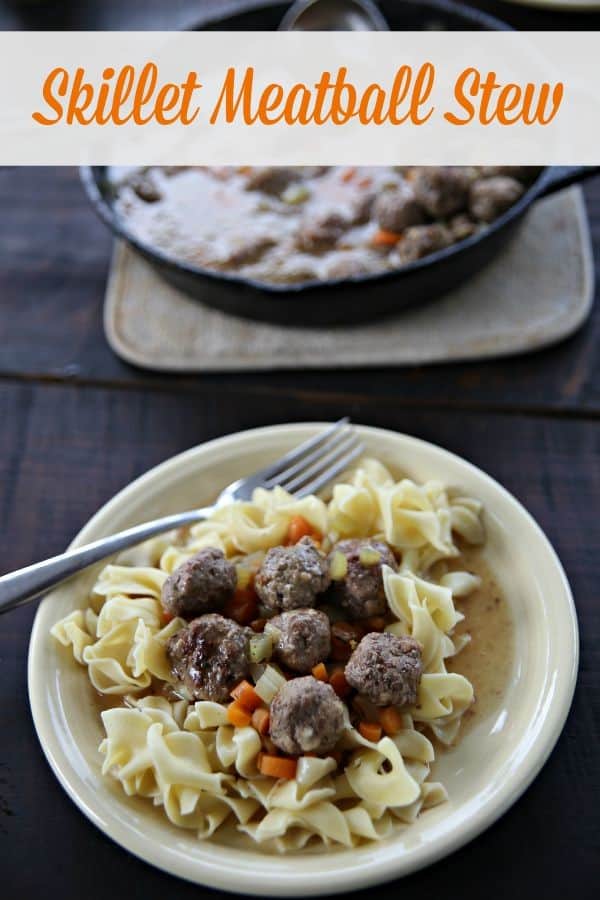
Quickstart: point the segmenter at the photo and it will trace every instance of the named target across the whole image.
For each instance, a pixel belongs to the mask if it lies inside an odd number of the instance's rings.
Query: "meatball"
[[[524,191],[524,186],[513,177],[499,175],[493,177],[480,179],[474,182],[471,187],[469,199],[469,208],[471,215],[476,219],[488,223],[492,222],[507,210],[520,198]]]
[[[358,277],[372,272],[372,262],[369,256],[365,253],[349,251],[344,253],[338,252],[333,257],[328,263],[326,269],[326,275],[327,279],[349,279]]]
[[[483,177],[488,177],[500,175],[505,176],[509,176],[523,182],[531,182],[541,171],[540,167],[532,166],[514,166],[506,165],[504,166],[482,166],[479,171]]]
[[[406,229],[395,248],[395,255],[401,264],[413,262],[450,245],[453,241],[451,233],[445,226],[438,224],[416,226]]]
[[[476,223],[466,214],[458,214],[449,221],[448,225],[451,235],[454,241],[461,241],[471,236],[477,231],[478,227]]]
[[[303,223],[298,231],[297,242],[299,249],[311,253],[324,251],[332,247],[348,227],[349,223],[346,218],[339,213],[331,211],[318,216]]]
[[[265,235],[254,235],[248,234],[244,240],[239,242],[237,246],[233,246],[224,262],[228,265],[233,267],[247,265],[254,263],[261,259],[265,252],[273,246],[276,242],[273,238]]]
[[[346,709],[330,685],[319,681],[310,675],[305,677],[292,679],[281,687],[273,699],[270,709],[270,737],[274,744],[285,753],[295,755],[311,752],[321,754],[329,753],[338,741],[344,729],[346,721]]]
[[[425,167],[418,170],[413,179],[412,184],[416,200],[432,218],[445,218],[464,209],[467,205],[469,188],[472,178],[470,170],[458,167]]]
[[[411,637],[398,637],[389,633],[372,633],[366,635],[355,650],[345,668],[345,675],[347,682],[376,706],[399,705],[397,706],[412,705],[416,702],[418,685],[422,674],[421,645]]]
[[[425,220],[424,211],[417,201],[412,187],[406,182],[394,189],[385,190],[377,196],[373,206],[373,215],[380,227],[385,230],[393,232],[400,232],[408,227],[422,224]]]
[[[279,546],[269,550],[255,579],[255,589],[261,601],[268,611],[275,612],[303,607],[310,607],[315,605],[316,596],[327,589],[330,582],[329,571],[326,559],[309,537],[304,537],[296,544],[289,547]]]
[[[200,614],[222,608],[225,603],[233,594],[236,588],[237,578],[235,566],[227,560],[221,550],[207,546],[177,568],[164,582],[161,598],[165,611],[171,615],[191,619]]]
[[[252,631],[218,614],[210,613],[195,619],[169,639],[167,643],[167,654],[173,674],[194,700],[228,701],[231,690],[249,674],[249,642]]]
[[[141,170],[133,175],[129,182],[132,189],[139,198],[147,203],[154,203],[162,200],[162,194],[156,182],[154,174],[151,171],[147,170]]]
[[[365,539],[350,539],[342,541],[335,545],[330,556],[331,562],[336,553],[342,553],[346,559],[346,572],[342,579],[332,582],[332,598],[347,611],[352,619],[358,619],[381,615],[387,609],[383,583],[382,566],[387,565],[395,570],[397,566],[394,556],[388,545],[380,541]]]
[[[313,667],[327,658],[331,649],[331,635],[329,619],[323,612],[310,608],[302,608],[285,612],[269,620],[265,628],[266,633],[272,633],[275,639],[274,654],[278,661],[292,670],[304,674],[309,673]]]
[[[269,167],[253,167],[248,174],[246,180],[245,189],[251,191],[261,191],[268,194],[274,195],[278,195],[282,193],[288,185],[299,178],[301,173],[297,170],[291,167],[281,167],[271,166]]]

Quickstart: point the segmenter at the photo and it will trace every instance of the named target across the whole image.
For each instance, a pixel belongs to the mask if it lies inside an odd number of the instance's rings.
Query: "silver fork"
[[[271,489],[278,485],[300,498],[321,490],[342,472],[363,453],[364,448],[352,429],[347,416],[268,466],[227,486],[219,495],[214,505],[164,517],[129,529],[0,577],[0,613],[29,602],[83,569],[111,555],[159,534],[207,519],[215,509],[238,500],[250,500],[255,487]]]

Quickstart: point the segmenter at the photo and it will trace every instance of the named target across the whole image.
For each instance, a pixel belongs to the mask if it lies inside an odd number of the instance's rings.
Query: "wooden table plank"
[[[0,375],[69,380],[133,387],[145,385],[189,390],[204,395],[260,386],[266,396],[330,394],[351,404],[368,394],[385,402],[408,406],[477,409],[549,411],[568,414],[597,414],[600,409],[600,362],[595,350],[600,338],[600,312],[597,308],[588,323],[576,336],[554,348],[508,360],[447,366],[303,373],[301,385],[295,372],[180,377],[146,374],[119,361],[108,348],[102,330],[102,305],[111,247],[110,237],[87,203],[75,170],[67,168],[43,169],[0,169],[0,198],[4,212],[0,222],[0,293],[4,313],[0,319]],[[586,186],[586,198],[592,225],[597,269],[600,265],[600,177]]]
[[[550,535],[567,569],[575,594],[581,626],[582,660],[576,700],[560,742],[539,778],[520,801],[486,834],[442,863],[404,880],[401,890],[414,889],[414,897],[432,897],[459,892],[463,900],[474,900],[493,889],[494,896],[590,897],[597,857],[600,810],[593,797],[598,788],[598,712],[600,701],[600,618],[596,596],[600,579],[600,528],[594,499],[599,494],[599,433],[595,422],[403,409],[392,405],[379,409],[366,397],[349,410],[357,421],[403,430],[440,443],[485,468],[519,497]],[[226,405],[214,397],[175,391],[117,390],[6,382],[0,385],[0,421],[12,427],[0,429],[0,572],[59,551],[97,507],[132,478],[168,456],[204,440],[234,430],[293,419],[335,418],[349,409],[328,396],[268,399],[259,391],[230,389]],[[18,886],[18,897],[32,897],[48,890],[66,897],[105,900],[107,896],[161,898],[176,890],[178,898],[209,896],[207,891],[175,882],[126,854],[86,821],[56,783],[35,739],[26,699],[26,651],[34,609],[25,607],[3,618],[0,633],[2,740],[0,747],[0,831],[4,884]],[[397,896],[397,884],[380,889],[383,898]]]

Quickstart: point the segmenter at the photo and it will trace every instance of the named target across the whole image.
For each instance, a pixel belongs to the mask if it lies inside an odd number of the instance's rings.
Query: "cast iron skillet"
[[[173,259],[154,247],[137,240],[114,210],[106,166],[82,167],[82,181],[95,210],[116,236],[124,240],[150,262],[164,279],[193,297],[228,313],[256,319],[311,326],[359,323],[394,313],[407,306],[437,299],[475,274],[496,257],[521,226],[531,205],[537,200],[600,171],[600,167],[554,167],[544,169],[518,202],[482,232],[397,270],[335,281],[313,281],[290,285],[267,285],[230,273],[216,272]],[[445,0],[407,0],[401,3],[382,3],[381,7],[392,27],[410,30],[435,27],[453,30],[506,30],[508,26],[480,11]],[[229,18],[203,22],[200,28],[239,29],[276,28],[287,6],[278,5],[243,12]]]

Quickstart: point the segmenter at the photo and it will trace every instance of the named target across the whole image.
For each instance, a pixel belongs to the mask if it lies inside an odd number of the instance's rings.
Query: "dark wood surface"
[[[512,809],[486,833],[443,862],[379,891],[387,899],[406,891],[416,898],[536,897],[586,900],[596,895],[599,847],[600,604],[599,449],[600,378],[598,346],[600,319],[598,308],[578,335],[552,349],[515,359],[479,364],[374,371],[269,373],[185,378],[149,375],[120,363],[109,351],[102,332],[101,312],[111,241],[88,207],[72,169],[0,170],[0,573],[60,551],[95,510],[135,476],[169,456],[205,440],[241,429],[284,421],[335,418],[347,412],[357,421],[409,432],[454,450],[495,476],[525,504],[549,535],[565,566],[574,591],[581,628],[582,650],[578,688],[567,726],[542,773]],[[128,855],[87,822],[57,784],[38,746],[27,703],[26,654],[34,607],[25,607],[0,620],[0,711],[0,858],[3,899],[46,895],[91,900],[208,896],[210,891],[178,882]],[[28,27],[58,27],[68,19],[72,27],[181,27],[216,2],[87,2],[30,5]],[[479,4],[521,27],[598,28],[598,16],[552,14],[499,3]],[[585,189],[597,261],[600,265],[600,183],[598,178]],[[0,5],[0,27],[24,27],[17,3]]]

